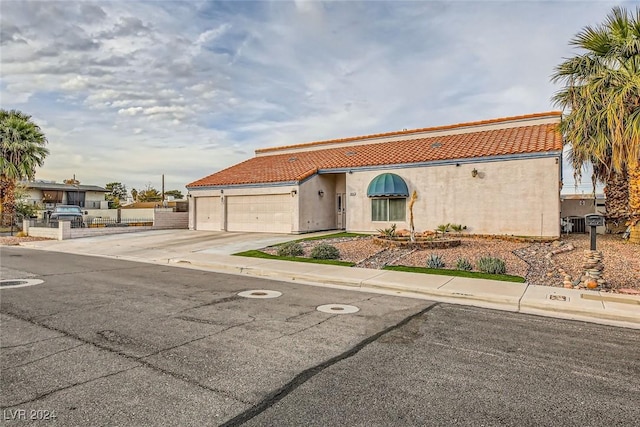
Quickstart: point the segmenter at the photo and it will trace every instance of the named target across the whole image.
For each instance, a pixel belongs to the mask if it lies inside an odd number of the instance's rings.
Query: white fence
[[[88,226],[80,228],[71,228],[71,221],[59,221],[56,228],[30,226],[30,220],[23,221],[23,232],[30,236],[50,238],[60,240],[114,234],[128,233],[159,229],[188,229],[188,212],[173,212],[171,208],[161,209],[152,210],[152,217],[147,221],[154,225],[107,226],[100,226],[99,221],[94,224],[90,222],[84,222]],[[140,219],[132,214],[126,216],[130,219]],[[149,211],[149,209],[131,209],[131,211]],[[117,220],[117,211],[116,216],[113,220]],[[91,219],[98,219],[95,216]]]

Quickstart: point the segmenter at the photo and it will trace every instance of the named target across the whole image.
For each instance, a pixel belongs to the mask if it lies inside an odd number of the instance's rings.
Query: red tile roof
[[[339,169],[416,163],[495,156],[501,156],[556,151],[562,150],[563,142],[557,128],[561,113],[552,112],[446,126],[326,141],[260,150],[255,151],[260,155],[191,183],[186,187],[219,186],[300,181],[324,169]],[[366,143],[367,138],[407,136],[407,139]],[[454,134],[417,136],[415,134],[448,130],[466,132]],[[522,120],[537,119],[547,118],[558,119],[551,122],[523,124]],[[486,127],[493,124],[508,126],[508,122],[521,122],[501,129]],[[330,145],[358,140],[358,144],[334,147]],[[277,151],[299,149],[282,153]],[[469,127],[479,127],[476,131]]]

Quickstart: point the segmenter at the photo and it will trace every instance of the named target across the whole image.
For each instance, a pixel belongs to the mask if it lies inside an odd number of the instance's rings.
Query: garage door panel
[[[198,230],[219,231],[221,228],[221,206],[220,197],[198,197],[196,200],[196,220],[195,229]]]
[[[282,194],[280,195],[238,196],[231,196],[227,197],[227,230],[234,231],[275,232],[290,233],[292,220],[292,203],[290,194]]]

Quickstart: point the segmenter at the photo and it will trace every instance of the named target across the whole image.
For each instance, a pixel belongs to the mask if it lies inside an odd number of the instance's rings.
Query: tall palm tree
[[[30,116],[15,110],[0,110],[0,140],[2,155],[0,162],[0,222],[2,226],[10,225],[13,220],[15,212],[15,187],[16,181],[24,179],[33,179],[35,175],[35,169],[43,164],[45,158],[49,152],[45,147],[47,141],[39,126],[32,121]]]
[[[571,148],[569,155],[577,178],[581,177],[582,167],[591,163],[595,179],[606,184],[607,202],[607,215],[609,219],[622,221],[634,226],[640,221],[640,7],[632,14],[623,8],[615,7],[602,24],[595,27],[584,27],[569,43],[582,50],[580,54],[566,60],[555,68],[551,81],[564,83],[565,87],[553,96],[553,102],[567,111],[560,125],[560,129]],[[640,225],[632,229],[632,240],[640,244]]]

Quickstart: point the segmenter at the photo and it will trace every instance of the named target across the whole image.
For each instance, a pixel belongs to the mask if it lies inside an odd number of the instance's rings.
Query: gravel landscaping
[[[374,244],[371,237],[344,237],[300,242],[307,257],[315,246],[322,242],[330,244],[338,248],[340,252],[340,260],[356,263],[356,267],[380,269],[387,265],[397,265],[425,267],[427,258],[432,254],[439,254],[445,263],[445,268],[454,269],[458,259],[467,258],[475,268],[478,258],[488,256],[500,258],[506,262],[506,274],[524,277],[529,284],[562,287],[568,275],[575,284],[574,287],[579,287],[578,281],[584,261],[584,251],[590,248],[589,234],[572,234],[550,243],[524,243],[497,239],[462,237],[461,245],[453,248],[433,250],[422,250],[398,248],[386,249]],[[625,293],[640,293],[640,245],[634,245],[621,240],[620,235],[598,235],[598,250],[602,251],[605,268],[603,277],[607,281],[602,291]],[[278,248],[271,247],[262,249],[265,253],[276,254]]]

